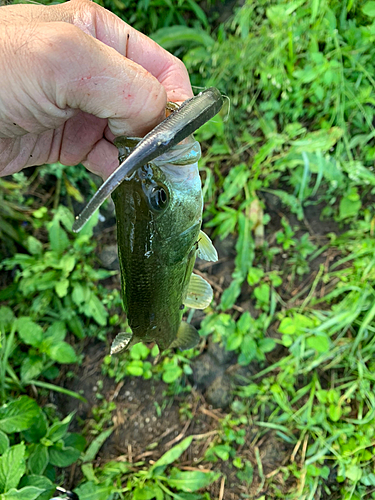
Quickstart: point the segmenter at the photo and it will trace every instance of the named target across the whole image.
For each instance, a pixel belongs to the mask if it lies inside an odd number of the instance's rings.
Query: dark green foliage
[[[143,0],[139,1],[131,0],[98,0],[97,3],[112,11],[133,27],[148,35],[159,29],[175,25],[186,26],[194,26],[208,28],[208,21],[205,13],[195,0],[182,0],[175,2],[168,0]]]
[[[49,499],[56,488],[48,477],[48,469],[52,465],[59,467],[67,467],[76,461],[85,447],[85,440],[81,435],[69,433],[68,427],[74,415],[70,415],[63,420],[49,424],[46,414],[39,407],[34,400],[26,396],[22,396],[17,399],[0,407],[0,491],[4,499],[11,498],[34,500]],[[11,444],[10,436],[18,436],[23,440],[18,444]]]

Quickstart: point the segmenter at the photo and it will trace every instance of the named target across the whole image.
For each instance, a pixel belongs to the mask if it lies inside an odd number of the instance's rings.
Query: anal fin
[[[171,348],[177,347],[182,350],[190,349],[194,347],[199,343],[200,337],[198,331],[190,324],[185,322],[181,322],[178,330],[176,339],[172,343],[170,346]]]

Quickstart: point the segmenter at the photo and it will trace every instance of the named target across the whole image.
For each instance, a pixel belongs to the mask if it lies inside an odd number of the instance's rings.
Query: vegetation
[[[162,406],[154,401],[159,416],[174,397],[185,432],[154,460],[100,459],[102,446],[118,428],[115,418],[116,402],[98,385],[95,404],[85,420],[65,411],[61,401],[86,400],[71,384],[91,345],[106,342],[105,353],[113,336],[126,328],[118,286],[112,285],[116,272],[101,269],[96,256],[98,219],[92,221],[76,236],[71,231],[74,204],[89,196],[95,184],[82,167],[47,166],[0,180],[0,232],[1,236],[0,329],[0,500],[49,500],[58,485],[66,485],[66,468],[80,472],[74,486],[80,500],[104,500],[201,500],[231,498],[337,499],[354,500],[375,498],[374,446],[375,440],[374,354],[375,350],[375,245],[374,176],[375,1],[355,0],[249,0],[229,13],[223,3],[157,0],[137,2],[105,0],[101,3],[184,59],[196,88],[215,85],[228,97],[228,110],[196,132],[205,152],[200,164],[206,205],[205,224],[230,266],[208,274],[215,287],[215,302],[206,311],[200,326],[201,350],[159,353],[157,347],[138,344],[120,358],[102,357],[101,375],[117,386],[128,380],[145,383],[166,383]],[[194,362],[210,342],[222,346],[225,355],[236,360],[232,401],[223,413],[214,413],[213,431],[193,435],[187,430],[194,417]],[[263,452],[266,441],[281,450],[277,463],[267,464]],[[231,489],[228,478],[235,477],[239,487]],[[204,439],[207,446],[193,446]]]

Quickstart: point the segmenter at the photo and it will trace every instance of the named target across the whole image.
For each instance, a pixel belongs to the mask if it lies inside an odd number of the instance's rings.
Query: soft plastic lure
[[[72,230],[78,232],[113,191],[122,183],[124,179],[130,177],[136,170],[169,150],[190,135],[219,112],[223,104],[222,94],[215,88],[211,87],[192,98],[185,101],[177,110],[173,112],[142,139],[130,154],[101,186],[75,220]]]

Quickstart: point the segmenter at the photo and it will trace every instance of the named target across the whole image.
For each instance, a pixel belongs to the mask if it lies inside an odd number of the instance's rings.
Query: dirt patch
[[[290,456],[291,450],[273,434],[269,433],[261,438],[257,438],[258,428],[249,424],[239,426],[245,431],[245,443],[237,446],[236,455],[250,462],[254,468],[254,475],[251,487],[237,478],[238,470],[230,462],[219,460],[215,463],[204,461],[204,455],[212,443],[220,443],[221,422],[225,417],[227,411],[213,408],[206,400],[203,394],[205,383],[201,389],[191,386],[187,392],[177,395],[168,395],[168,386],[161,381],[138,378],[126,378],[116,385],[114,381],[101,373],[101,364],[108,348],[104,344],[96,341],[93,345],[88,346],[84,361],[80,367],[76,367],[74,377],[69,381],[65,378],[65,387],[81,393],[87,400],[87,404],[55,393],[53,402],[66,413],[76,411],[76,426],[78,421],[87,422],[92,416],[92,409],[100,403],[96,395],[100,386],[101,397],[108,401],[115,401],[116,407],[107,426],[115,425],[115,430],[102,447],[94,463],[94,467],[113,460],[134,463],[142,461],[150,465],[172,447],[186,437],[192,435],[197,437],[179,460],[179,469],[184,470],[213,470],[221,472],[224,479],[225,499],[236,500],[243,495],[251,495],[251,499],[269,491],[263,482],[269,474],[275,474],[275,480],[281,481],[281,473],[275,472],[283,461]],[[79,467],[73,466],[66,474],[64,485],[69,489],[74,489],[82,478]],[[219,498],[222,483],[220,480],[208,489],[213,498]],[[259,471],[259,458],[262,464],[262,472]],[[190,411],[184,412],[182,407]]]

